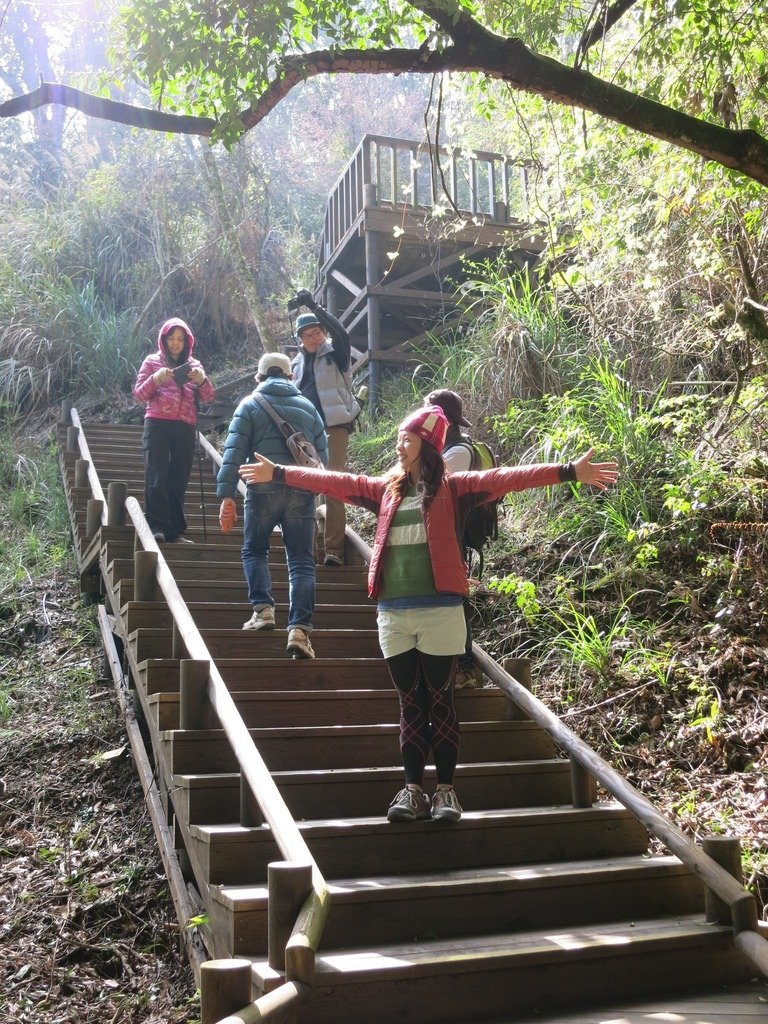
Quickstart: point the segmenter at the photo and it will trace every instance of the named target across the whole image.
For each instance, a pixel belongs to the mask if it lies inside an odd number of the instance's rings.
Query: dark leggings
[[[422,785],[425,765],[431,748],[434,759],[438,783],[452,784],[459,753],[459,730],[454,701],[453,686],[456,670],[456,657],[426,655],[414,649],[386,659],[387,666],[398,693],[400,705],[400,747],[407,782]]]

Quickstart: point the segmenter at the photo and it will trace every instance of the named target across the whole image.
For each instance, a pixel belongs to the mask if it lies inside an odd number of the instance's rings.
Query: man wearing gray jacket
[[[242,627],[246,630],[270,630],[275,628],[275,616],[268,559],[270,535],[277,525],[281,527],[288,568],[289,583],[288,652],[295,658],[315,658],[310,639],[315,598],[316,569],[313,551],[315,521],[314,494],[275,482],[247,486],[244,514],[243,566],[253,615]],[[273,419],[254,396],[258,395],[269,403],[278,415],[312,442],[324,465],[328,462],[327,438],[321,417],[310,401],[302,395],[293,383],[290,361],[285,354],[271,352],[262,356],[258,365],[257,386],[254,392],[240,402],[230,424],[217,481],[217,495],[221,500],[219,519],[223,532],[228,532],[237,520],[235,497],[239,480],[238,468],[253,459],[254,450],[267,454],[271,461],[284,465],[295,465],[282,433]]]
[[[296,324],[296,333],[300,348],[292,363],[294,378],[301,393],[310,400],[322,417],[328,435],[329,469],[342,471],[346,469],[349,435],[361,410],[351,390],[351,349],[349,335],[339,320],[317,303],[309,291],[299,290],[294,303],[306,306],[311,312],[299,315]],[[346,518],[345,505],[335,500],[326,500],[326,513],[324,543],[324,565],[342,565],[344,561],[344,547]]]

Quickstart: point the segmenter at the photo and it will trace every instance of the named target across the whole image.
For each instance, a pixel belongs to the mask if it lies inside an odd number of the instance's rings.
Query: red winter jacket
[[[467,569],[462,557],[461,539],[467,514],[472,507],[499,498],[509,492],[553,485],[562,482],[565,467],[554,464],[535,464],[510,468],[500,468],[479,472],[462,472],[445,476],[440,488],[423,514],[436,589],[438,593],[468,595]],[[369,597],[376,599],[380,590],[382,557],[392,520],[401,500],[390,493],[384,478],[287,466],[275,466],[274,479],[285,481],[286,485],[318,493],[369,509],[378,515],[373,554],[369,568],[368,587]]]
[[[145,358],[139,370],[133,393],[136,400],[147,405],[145,417],[168,420],[178,420],[192,425],[196,425],[195,391],[199,391],[200,402],[208,403],[214,400],[215,391],[207,376],[198,389],[191,381],[180,385],[173,381],[158,386],[151,377],[159,369],[172,366],[163,339],[175,326],[179,326],[186,332],[188,340],[179,363],[189,361],[192,369],[203,369],[202,364],[192,357],[195,341],[192,331],[184,321],[178,318],[171,318],[163,324],[158,333],[157,345],[158,352]]]

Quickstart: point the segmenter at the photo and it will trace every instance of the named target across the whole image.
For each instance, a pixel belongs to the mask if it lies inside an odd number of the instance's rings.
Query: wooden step
[[[316,691],[308,688],[301,691],[230,692],[247,727],[294,727],[334,725],[346,726],[399,722],[399,703],[395,690],[363,689]],[[510,716],[510,702],[500,689],[493,687],[460,691],[455,695],[459,722],[504,720]],[[179,729],[179,693],[159,693],[148,697],[150,713],[157,728],[166,730]],[[217,728],[219,721],[210,703],[206,702],[203,721],[198,722],[201,728]]]
[[[290,729],[253,729],[249,731],[270,771],[321,770],[332,768],[389,767],[399,763],[399,727],[394,725],[379,725]],[[554,745],[550,736],[528,721],[467,723],[461,729],[461,759],[463,763],[549,759],[554,756]],[[164,759],[169,773],[233,772],[239,768],[222,730],[171,730],[160,735]]]
[[[402,874],[430,870],[438,863],[445,872],[460,869],[470,863],[477,867],[642,854],[647,850],[647,832],[621,805],[605,802],[590,808],[556,807],[478,811],[466,810],[460,821],[451,823],[432,820],[391,824],[385,819],[386,807],[382,807],[377,817],[299,821],[298,825],[321,872],[327,878],[376,876],[395,863]],[[267,865],[279,855],[268,826],[252,828],[226,825],[189,825],[187,847],[191,860],[207,885],[237,885],[266,882]]]
[[[700,881],[674,856],[631,856],[597,860],[523,864],[518,866],[478,867],[446,873],[437,870],[420,874],[341,879],[328,884],[333,907],[322,940],[321,950],[416,940],[417,933],[441,938],[519,931],[534,928],[566,928],[621,920],[703,913],[704,895]],[[218,956],[265,956],[267,944],[267,886],[223,886],[212,889],[212,922],[215,932],[225,939]]]
[[[281,690],[376,688],[394,690],[391,678],[383,658],[349,658],[345,659],[319,658],[298,663],[286,658],[284,652],[281,658],[217,658],[216,666],[228,686],[241,692],[257,692],[277,687]],[[151,658],[138,664],[138,683],[147,694],[163,692],[179,692],[179,660]]]
[[[727,927],[706,925],[700,917],[611,922],[570,928],[557,935],[547,928],[519,934],[490,934],[476,937],[469,945],[464,938],[442,939],[427,936],[407,944],[322,952],[317,959],[315,996],[301,1014],[305,1024],[338,1024],[340,1019],[377,1024],[474,1024],[528,1011],[530,1021],[541,1012],[565,1005],[570,1007],[594,1001],[596,994],[605,999],[679,990],[686,985],[723,983],[745,973]],[[263,961],[254,962],[255,996],[276,987],[284,980]]]
[[[339,605],[315,604],[312,620],[316,629],[363,630],[375,631],[376,615],[376,606],[369,602],[363,605]],[[199,629],[203,625],[209,630],[239,630],[252,614],[254,608],[246,601],[228,603],[216,602],[199,603],[195,602],[186,604]],[[120,610],[128,634],[145,627],[172,629],[173,619],[170,610],[165,602],[141,602],[131,601]],[[288,606],[279,604],[275,608],[277,625],[285,627],[288,619]]]
[[[228,583],[245,584],[240,549],[228,549],[224,552],[219,551],[219,558],[209,557],[197,558],[205,549],[195,550],[195,560],[183,560],[189,553],[189,547],[172,546],[163,547],[163,554],[180,586],[187,581],[202,585]],[[358,593],[367,600],[367,587],[364,567],[357,565],[348,565],[337,567],[317,565],[316,585],[318,589],[329,585],[335,593],[340,591]],[[108,578],[112,586],[124,579],[133,579],[134,561],[132,556],[128,558],[112,558],[107,567]],[[280,584],[287,588],[288,574],[282,547],[278,547],[269,561],[273,589]]]
[[[180,580],[176,572],[174,574],[182,596],[187,603],[196,604],[203,604],[215,602],[224,604],[237,599],[247,600],[247,585],[241,568],[238,578],[233,572],[230,580]],[[316,585],[316,604],[321,605],[356,605],[376,610],[369,600],[362,584],[354,585],[324,582],[321,572],[317,574]],[[134,584],[132,578],[124,578],[116,583],[117,606],[121,608],[134,600]],[[289,598],[289,583],[283,580],[271,583],[272,597],[280,605],[287,606]]]
[[[317,819],[338,815],[345,818],[369,816],[372,809],[385,809],[402,784],[402,767],[386,767],[274,772],[273,777],[293,816],[299,819]],[[462,800],[475,810],[567,804],[571,802],[570,761],[553,758],[529,761],[459,764],[456,770],[456,785]],[[240,811],[240,777],[238,773],[216,774],[178,774],[173,776],[174,804],[181,818],[193,824],[238,824]],[[436,784],[434,767],[429,767],[425,776],[425,788],[432,793]]]
[[[201,634],[208,650],[214,659],[237,652],[241,657],[257,657],[274,658],[282,656],[289,657],[286,653],[287,632],[284,628],[271,631],[245,631],[241,629],[201,629]],[[343,653],[355,658],[372,658],[381,656],[377,630],[315,629],[311,636],[311,642],[318,658],[336,658]],[[133,647],[135,662],[150,658],[168,658],[173,651],[170,630],[155,628],[142,628],[129,635],[129,642]]]

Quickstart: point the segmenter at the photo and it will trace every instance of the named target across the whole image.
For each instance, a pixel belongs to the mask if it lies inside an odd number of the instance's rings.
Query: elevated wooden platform
[[[431,332],[439,333],[456,318],[460,288],[472,273],[464,262],[502,258],[511,273],[534,266],[545,245],[540,225],[530,221],[525,167],[500,154],[481,152],[471,153],[380,136],[365,135],[329,198],[320,244],[316,288],[317,298],[346,325],[356,349],[355,372],[369,363],[372,409],[377,407],[381,363],[408,361],[407,350]]]

